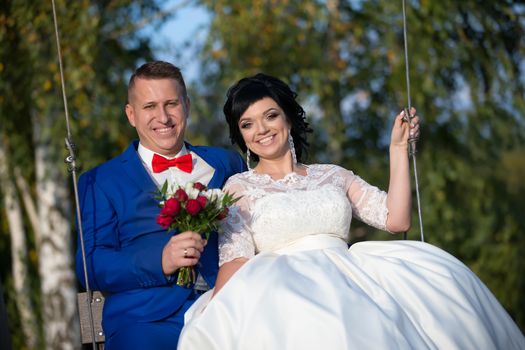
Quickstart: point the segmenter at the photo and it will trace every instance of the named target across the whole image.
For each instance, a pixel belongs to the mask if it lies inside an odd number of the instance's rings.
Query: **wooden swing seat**
[[[93,319],[95,338],[95,343],[98,349],[104,349],[105,337],[102,327],[102,312],[105,299],[102,293],[98,291],[92,291],[91,307]],[[82,344],[91,344],[93,343],[90,319],[89,314],[89,307],[87,303],[87,292],[77,293],[77,301],[79,312],[81,332],[81,340]]]

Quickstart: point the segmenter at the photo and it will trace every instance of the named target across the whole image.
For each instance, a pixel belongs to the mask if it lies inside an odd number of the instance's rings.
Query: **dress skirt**
[[[488,289],[471,270],[453,256],[432,245],[415,241],[373,241],[357,243],[348,248],[344,240],[328,235],[305,237],[277,251],[260,253],[246,263],[210,301],[212,291],[206,292],[185,314],[185,324],[177,349],[189,350],[228,349],[313,349],[525,349],[525,338],[511,318]]]

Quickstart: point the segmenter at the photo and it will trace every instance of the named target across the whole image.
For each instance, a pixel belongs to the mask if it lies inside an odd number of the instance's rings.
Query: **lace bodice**
[[[348,240],[350,224],[353,216],[370,225],[385,230],[387,214],[386,193],[368,184],[354,173],[336,165],[326,165],[316,164],[307,166],[307,173],[304,177],[293,172],[278,180],[273,180],[269,175],[261,174],[250,171],[232,176],[227,182],[224,190],[242,197],[230,210],[230,214],[222,225],[219,237],[219,256],[221,265],[238,257],[250,258],[260,252],[280,249],[302,237],[310,235],[328,234]]]

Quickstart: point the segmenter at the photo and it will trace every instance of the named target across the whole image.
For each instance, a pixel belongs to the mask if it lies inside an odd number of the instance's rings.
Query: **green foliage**
[[[525,330],[524,278],[520,275],[524,262],[519,257],[525,250],[525,219],[521,212],[525,206],[523,189],[525,125],[523,58],[524,54],[524,1],[481,2],[476,0],[417,0],[407,2],[408,39],[412,101],[422,119],[422,135],[418,145],[417,160],[426,240],[442,247],[469,265],[491,289],[519,324]],[[220,110],[226,89],[241,77],[261,71],[283,78],[297,90],[315,130],[310,157],[312,161],[335,162],[354,170],[370,182],[386,189],[389,133],[393,117],[407,103],[403,41],[401,1],[378,0],[368,1],[342,1],[202,0],[201,4],[207,7],[213,15],[207,40],[201,51],[203,59],[203,78],[196,90],[207,98],[196,105],[192,117],[201,130],[214,130],[210,142],[224,142],[227,136]],[[388,239],[385,235],[359,225],[353,225],[354,239]],[[418,239],[417,224],[408,238]]]

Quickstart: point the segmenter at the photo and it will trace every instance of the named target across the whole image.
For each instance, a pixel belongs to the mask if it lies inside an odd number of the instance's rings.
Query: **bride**
[[[307,147],[306,134],[310,132],[303,108],[295,100],[296,94],[283,82],[269,75],[259,74],[241,80],[229,89],[224,109],[232,139],[257,165],[247,172],[235,175],[228,180],[225,190],[241,198],[231,210],[219,239],[220,269],[215,288],[202,296],[185,315],[186,322],[178,344],[179,349],[460,349],[525,349],[525,338],[510,317],[483,283],[462,263],[444,251],[426,243],[411,241],[363,242],[348,247],[350,221],[354,217],[377,228],[391,232],[401,232],[410,229],[411,203],[409,164],[407,155],[408,139],[419,137],[419,121],[413,109],[409,118],[402,112],[395,118],[390,145],[390,178],[388,194],[368,184],[353,172],[335,165],[302,164],[300,160]]]

